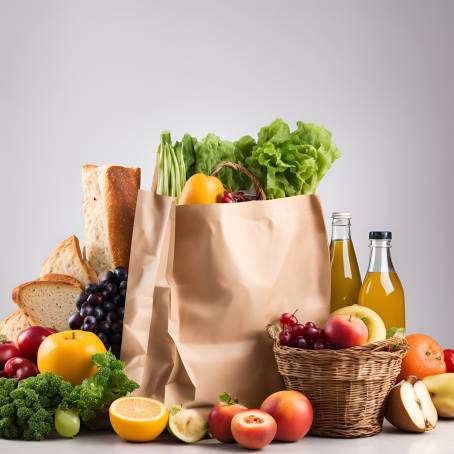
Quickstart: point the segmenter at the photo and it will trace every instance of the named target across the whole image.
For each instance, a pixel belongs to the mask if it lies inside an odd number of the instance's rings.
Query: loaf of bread
[[[58,277],[58,275],[48,275],[41,279],[25,283],[15,288],[12,295],[13,300],[27,317],[28,321],[31,325],[38,325],[52,328],[58,331],[62,331],[68,329],[68,317],[76,311],[76,301],[82,290],[81,283],[75,279],[69,276]]]
[[[17,337],[20,332],[27,328],[31,326],[31,325],[26,314],[18,308],[13,312],[0,321],[0,336],[4,336],[7,340],[15,342]]]
[[[110,165],[106,166],[84,165],[82,174],[83,190],[83,210],[85,229],[85,252],[86,258],[98,275],[106,270],[121,266],[128,268],[132,234],[137,196],[140,186],[140,169]]]
[[[85,286],[89,283],[98,282],[96,274],[90,264],[83,260],[80,248],[79,241],[76,236],[73,235],[62,241],[50,254],[41,267],[40,276],[43,276],[49,274],[56,274],[72,276]]]

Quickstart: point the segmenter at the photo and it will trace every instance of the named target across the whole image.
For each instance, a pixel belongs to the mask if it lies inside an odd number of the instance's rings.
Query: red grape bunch
[[[221,203],[236,203],[250,201],[250,198],[243,192],[242,191],[236,192],[227,191],[225,190],[223,194],[219,196],[218,202]]]
[[[313,322],[300,323],[295,315],[295,313],[283,313],[280,318],[280,323],[282,330],[279,335],[279,342],[281,346],[295,347],[295,348],[316,350],[329,349],[336,349],[336,347],[327,340],[323,329],[320,328]]]
[[[123,325],[124,311],[128,274],[124,267],[118,267],[111,271],[105,271],[101,277],[99,284],[88,284],[80,295],[76,302],[77,312],[71,315],[68,321],[70,329],[74,330],[78,329],[95,333],[100,339],[107,349],[110,349],[118,358],[120,354]]]

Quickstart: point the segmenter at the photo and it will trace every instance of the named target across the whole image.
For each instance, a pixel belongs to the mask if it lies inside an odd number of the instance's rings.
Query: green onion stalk
[[[176,150],[173,148],[171,140],[171,135],[169,131],[162,131],[160,138],[160,143],[157,152],[158,180],[157,185],[157,194],[179,198],[186,182],[186,172],[183,154],[181,147]]]

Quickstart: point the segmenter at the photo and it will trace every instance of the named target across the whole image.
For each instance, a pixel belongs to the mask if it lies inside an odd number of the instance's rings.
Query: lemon
[[[114,401],[111,405],[109,411],[110,421],[114,430],[118,436],[128,441],[141,442],[150,441],[156,438],[162,433],[166,426],[168,421],[168,411],[162,403],[153,399],[142,397],[124,397]]]
[[[179,440],[188,443],[194,443],[205,437],[207,433],[207,421],[200,413],[193,409],[184,409],[180,406],[173,406],[170,411],[168,426],[168,431]]]

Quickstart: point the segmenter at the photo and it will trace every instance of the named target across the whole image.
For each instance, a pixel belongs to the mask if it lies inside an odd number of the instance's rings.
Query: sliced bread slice
[[[75,303],[82,290],[81,282],[68,282],[68,280],[37,280],[22,284],[14,289],[12,296],[13,300],[27,316],[29,321],[33,325],[38,325],[52,328],[58,331],[62,331],[68,329],[68,317],[76,311]]]
[[[92,268],[87,262],[83,260],[80,248],[79,241],[76,236],[73,235],[62,241],[51,253],[42,265],[40,275],[41,276],[49,274],[60,274],[72,276],[83,284],[84,286],[92,282],[97,282],[97,278],[96,274]]]
[[[15,342],[17,337],[20,332],[27,328],[31,326],[31,325],[26,314],[18,308],[13,312],[11,313],[2,320],[0,322],[0,336],[2,335],[6,337],[10,341]]]
[[[85,248],[86,258],[98,275],[106,270],[121,266],[128,268],[132,234],[137,197],[140,186],[140,169],[111,165],[104,166],[84,165],[82,174],[83,190],[83,209],[85,229]]]

